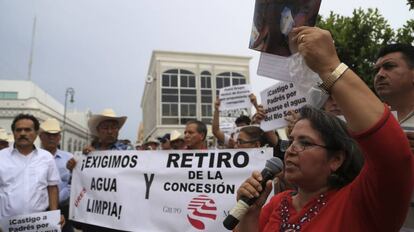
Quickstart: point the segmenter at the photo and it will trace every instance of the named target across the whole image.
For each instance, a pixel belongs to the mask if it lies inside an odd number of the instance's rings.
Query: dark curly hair
[[[401,52],[403,56],[403,58],[407,64],[411,69],[414,69],[414,48],[412,45],[408,44],[397,43],[395,44],[391,44],[387,45],[380,50],[377,55],[377,59],[386,55],[390,53],[399,52]]]
[[[14,119],[11,125],[12,132],[13,131],[15,130],[15,126],[17,122],[17,121],[25,119],[27,120],[31,120],[33,122],[35,131],[38,131],[40,126],[40,124],[37,118],[30,114],[18,114]]]

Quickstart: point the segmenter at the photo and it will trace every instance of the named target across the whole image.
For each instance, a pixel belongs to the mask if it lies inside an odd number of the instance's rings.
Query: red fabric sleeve
[[[389,109],[385,106],[384,114],[381,118],[374,126],[367,130],[354,135],[357,140],[364,155],[365,161],[364,166],[356,180],[351,185],[351,202],[357,206],[355,213],[371,222],[375,223],[376,227],[384,231],[398,231],[397,225],[402,225],[408,208],[413,187],[413,163],[411,151],[406,137],[396,119],[391,114]],[[385,223],[391,228],[383,228],[385,222],[390,222],[390,220],[394,223]]]

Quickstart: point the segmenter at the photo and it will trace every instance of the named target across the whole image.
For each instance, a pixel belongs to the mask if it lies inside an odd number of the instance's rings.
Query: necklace
[[[315,205],[308,209],[305,213],[298,221],[298,222],[293,223],[289,223],[290,214],[289,213],[289,204],[288,199],[286,196],[282,201],[280,207],[280,214],[282,221],[282,223],[280,227],[280,232],[300,232],[304,224],[308,222],[319,213],[319,212],[326,204],[325,194],[320,194],[319,198],[316,201]]]

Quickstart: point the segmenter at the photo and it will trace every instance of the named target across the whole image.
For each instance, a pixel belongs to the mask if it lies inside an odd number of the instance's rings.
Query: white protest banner
[[[251,108],[252,104],[251,104],[249,96],[251,93],[251,89],[250,85],[245,84],[247,85],[238,85],[224,88],[220,89],[219,97],[220,101],[220,109],[221,111],[225,110],[234,109]]]
[[[236,201],[236,192],[241,183],[250,176],[253,170],[263,170],[266,160],[272,157],[272,149],[264,148],[263,149],[227,150],[146,151],[109,151],[93,152],[83,158],[74,169],[71,190],[70,219],[85,223],[129,231],[175,231],[179,232],[190,231],[226,231],[222,223],[228,212],[234,205]]]
[[[266,89],[261,92],[261,96],[262,102],[266,115],[265,119],[261,122],[260,126],[264,131],[268,131],[284,127],[288,124],[284,118],[289,114],[289,110],[292,110],[296,112],[303,106],[307,103],[306,96],[300,93],[296,88],[294,83],[281,82],[271,87]]]
[[[8,218],[4,218],[0,220],[0,231],[7,232],[22,232],[26,231],[30,232],[34,231],[41,232],[61,232],[61,227],[59,223],[61,215],[59,210],[55,210],[53,211],[49,211],[43,212],[24,215],[15,216]]]

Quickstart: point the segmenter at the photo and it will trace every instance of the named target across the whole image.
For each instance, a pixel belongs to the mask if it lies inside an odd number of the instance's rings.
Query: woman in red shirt
[[[268,204],[264,204],[271,190],[270,180],[263,191],[260,185],[261,177],[259,172],[254,172],[241,186],[238,191],[238,198],[245,196],[250,198],[258,197],[257,201],[252,205],[237,227],[236,231],[336,231],[399,231],[406,215],[413,186],[413,165],[412,154],[406,137],[387,107],[376,97],[359,77],[345,65],[341,63],[336,53],[331,34],[327,31],[313,27],[300,27],[293,30],[293,39],[309,67],[319,75],[323,81],[322,88],[329,92],[343,112],[347,122],[346,128],[338,119],[321,111],[308,107],[304,108],[290,135],[291,144],[286,152],[284,176],[286,180],[296,185],[297,189],[283,192],[272,197]],[[361,170],[361,149],[364,157],[364,163]],[[347,130],[352,131],[350,136]]]

